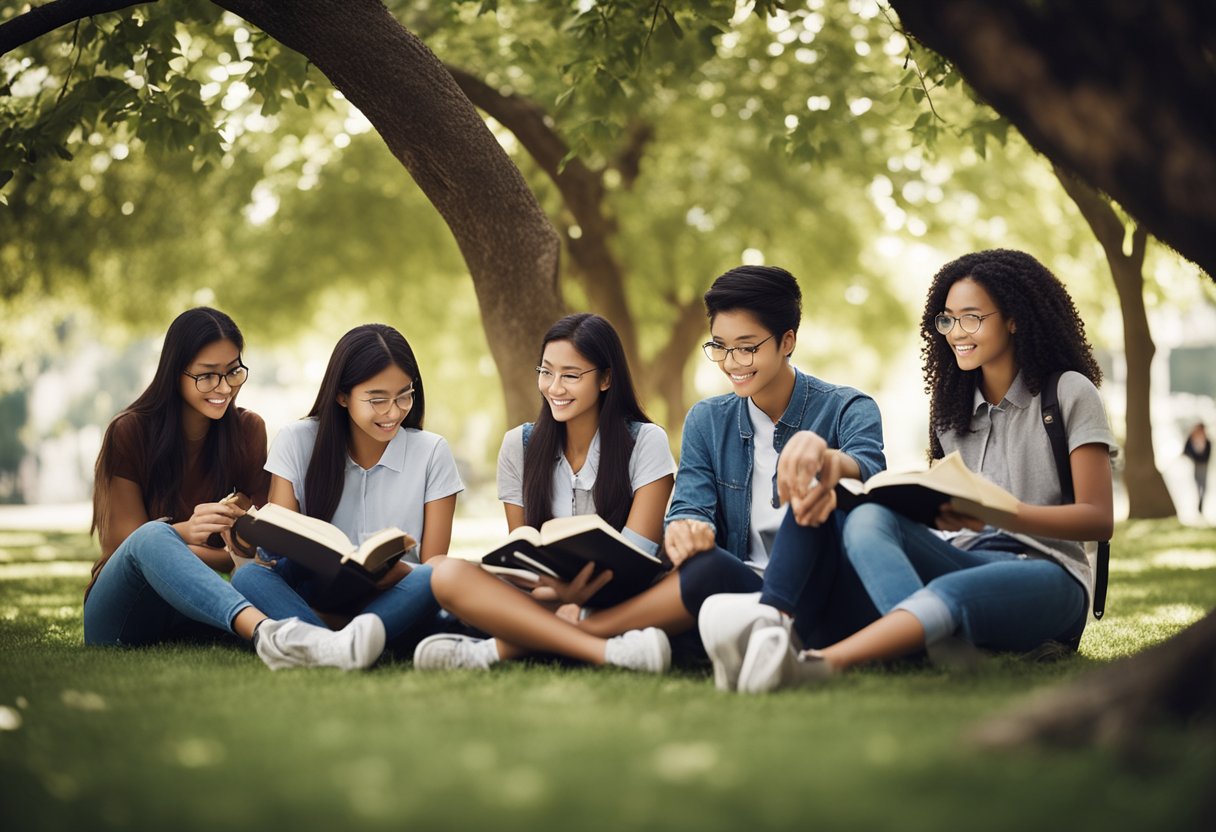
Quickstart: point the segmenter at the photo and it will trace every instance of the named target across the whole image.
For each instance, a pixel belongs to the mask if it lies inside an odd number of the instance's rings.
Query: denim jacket
[[[744,561],[748,557],[752,499],[753,429],[746,400],[732,393],[703,400],[690,409],[684,424],[680,462],[672,500],[664,524],[680,519],[695,519],[713,525],[717,545]],[[842,450],[857,462],[864,480],[885,468],[880,411],[873,399],[855,389],[829,384],[798,370],[790,402],[775,427],[774,446],[778,454],[793,434],[807,429],[821,436],[831,448]],[[773,498],[776,507],[776,481],[774,475]]]

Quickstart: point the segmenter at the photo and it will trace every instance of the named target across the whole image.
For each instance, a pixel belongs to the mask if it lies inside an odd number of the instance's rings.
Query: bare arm
[[[1070,455],[1070,464],[1074,483],[1075,503],[1057,506],[1019,505],[1016,522],[1010,524],[1010,531],[1036,534],[1064,540],[1108,540],[1113,532],[1113,488],[1108,447],[1101,444],[1087,444],[1076,448]]]
[[[113,477],[109,483],[109,515],[99,533],[103,553],[108,556],[134,531],[149,520],[144,506],[141,489],[136,482],[120,477]],[[172,525],[196,556],[212,569],[226,572],[232,569],[232,561],[226,550],[203,545],[209,535],[229,529],[233,520],[235,509],[215,503],[207,503],[197,506],[193,515],[187,520]]]
[[[424,532],[419,551],[420,560],[424,563],[431,558],[440,555],[446,555],[450,547],[453,521],[457,498],[457,493],[424,504]]]
[[[632,504],[625,526],[648,540],[658,542],[662,540],[664,517],[674,484],[674,475],[668,475],[639,488],[634,492]]]
[[[1070,454],[1070,463],[1074,484],[1075,502],[1071,504],[1042,506],[1019,502],[1016,518],[1005,526],[1007,531],[1039,535],[1056,539],[1085,541],[1109,539],[1113,531],[1113,487],[1107,445],[1096,443],[1079,446]],[[986,525],[982,520],[954,511],[949,503],[943,505],[936,527],[950,532],[966,528],[978,531]]]
[[[99,539],[103,554],[109,557],[130,534],[150,519],[145,510],[141,490],[138,484],[131,480],[116,476],[111,478],[105,486],[108,490],[108,515],[99,531]]]
[[[509,531],[513,531],[518,527],[526,525],[525,509],[521,506],[509,503],[503,503]]]

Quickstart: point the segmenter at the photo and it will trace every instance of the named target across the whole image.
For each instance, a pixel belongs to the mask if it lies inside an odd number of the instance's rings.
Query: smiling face
[[[711,325],[711,341],[727,348],[756,348],[754,354],[748,354],[742,349],[729,353],[718,365],[731,382],[733,392],[740,397],[754,397],[789,370],[787,356],[794,350],[795,336],[792,330],[777,338],[764,327],[756,316],[746,310],[731,310],[716,313]]]
[[[983,367],[1012,369],[1014,357],[1011,336],[1016,330],[1016,323],[1006,318],[1000,311],[988,292],[978,283],[970,278],[963,278],[955,282],[948,291],[944,312],[948,315],[956,317],[969,314],[987,317],[981,322],[978,330],[973,333],[967,333],[957,321],[945,337],[955,355],[959,368],[966,371]]]
[[[414,379],[394,363],[360,384],[354,386],[349,394],[338,394],[338,403],[347,409],[352,426],[378,443],[387,443],[397,434],[412,405],[411,391]],[[387,412],[378,414],[377,409],[384,409],[387,403]],[[403,408],[402,404],[410,404]]]
[[[572,342],[567,340],[554,340],[545,345],[540,366],[543,371],[538,373],[538,388],[549,405],[553,417],[556,421],[568,423],[582,416],[597,417],[601,393],[609,388],[611,381],[607,373],[598,371],[594,364],[576,350]]]
[[[231,387],[223,375],[240,365],[240,350],[231,340],[223,339],[209,344],[198,352],[181,376],[179,390],[187,410],[213,421],[222,418],[234,400],[239,389]],[[214,389],[205,393],[199,391],[195,379],[191,377],[208,373],[220,373],[219,385]]]

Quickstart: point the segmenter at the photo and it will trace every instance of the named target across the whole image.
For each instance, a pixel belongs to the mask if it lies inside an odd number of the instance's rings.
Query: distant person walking
[[[1198,512],[1202,514],[1206,487],[1208,463],[1210,459],[1212,446],[1203,423],[1199,421],[1191,430],[1183,450],[1183,455],[1192,460],[1194,467],[1194,476],[1198,497]]]

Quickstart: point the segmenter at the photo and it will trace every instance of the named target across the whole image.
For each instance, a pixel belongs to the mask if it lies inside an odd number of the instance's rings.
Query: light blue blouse
[[[342,495],[331,522],[357,544],[381,529],[396,526],[420,541],[424,533],[424,504],[461,492],[463,487],[452,453],[445,439],[437,434],[417,429],[402,429],[388,444],[379,462],[370,469],[363,468],[347,455]],[[267,471],[292,483],[294,495],[302,512],[307,510],[304,492],[304,482],[315,443],[318,425],[314,419],[304,419],[283,427],[272,443],[265,467]],[[418,553],[416,548],[406,557],[417,563]]]

